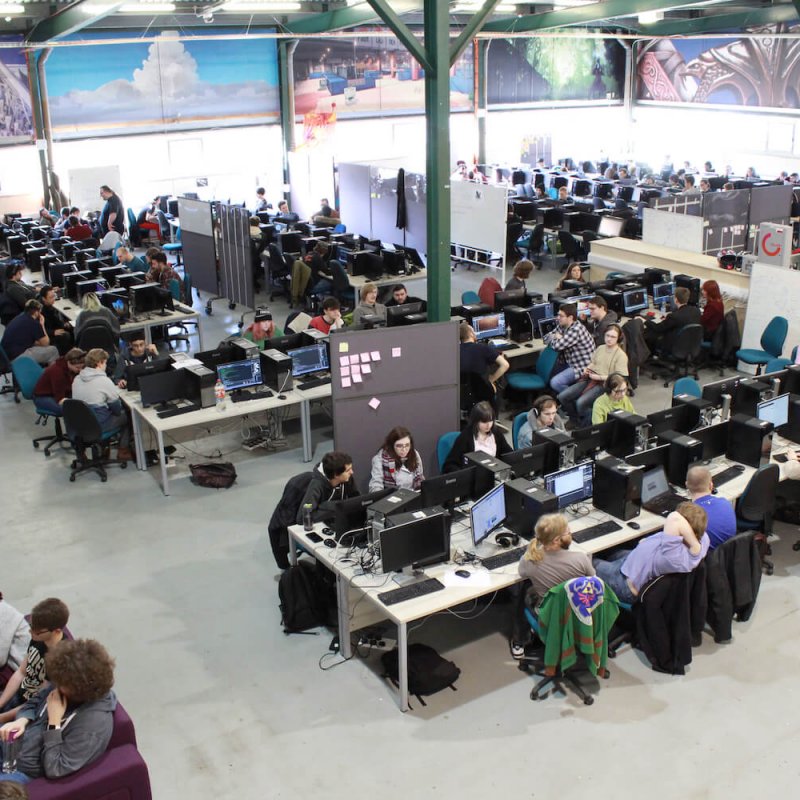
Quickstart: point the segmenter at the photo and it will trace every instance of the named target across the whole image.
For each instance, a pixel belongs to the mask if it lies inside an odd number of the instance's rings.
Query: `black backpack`
[[[434,694],[448,687],[456,691],[454,684],[460,675],[460,670],[454,663],[443,658],[430,646],[419,643],[414,643],[408,646],[407,654],[408,670],[408,694],[415,695],[422,705],[426,705],[421,696]],[[397,647],[391,651],[383,654],[382,659],[384,674],[397,687],[399,682],[399,661]]]
[[[291,566],[281,574],[278,587],[281,618],[285,634],[301,632],[330,623],[331,616],[336,610],[335,595],[329,582],[321,572],[322,567],[301,559],[295,566]]]

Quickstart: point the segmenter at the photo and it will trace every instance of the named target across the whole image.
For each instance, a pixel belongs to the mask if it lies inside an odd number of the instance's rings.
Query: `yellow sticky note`
[[[340,342],[339,345],[339,352],[342,353],[347,353],[349,350],[349,343],[347,342]]]

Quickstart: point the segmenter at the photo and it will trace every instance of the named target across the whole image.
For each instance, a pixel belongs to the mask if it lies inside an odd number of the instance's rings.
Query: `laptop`
[[[538,322],[539,338],[544,338],[544,336],[558,327],[558,319],[555,317],[550,318],[540,319]]]
[[[670,486],[663,466],[658,466],[644,473],[642,484],[642,507],[651,512],[662,516],[666,516],[677,508],[682,503],[689,499],[673,491]]]

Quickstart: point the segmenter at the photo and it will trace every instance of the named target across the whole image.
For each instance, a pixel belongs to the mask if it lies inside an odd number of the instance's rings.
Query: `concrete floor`
[[[46,458],[31,448],[30,439],[39,433],[30,406],[0,397],[1,479],[4,490],[0,587],[8,601],[25,612],[42,597],[57,595],[70,605],[72,632],[101,640],[117,660],[116,690],[135,722],[141,751],[149,765],[155,798],[240,798],[441,797],[484,798],[491,794],[543,798],[623,797],[744,798],[793,793],[798,784],[800,638],[798,624],[800,555],[790,549],[799,532],[782,526],[774,546],[775,576],[764,579],[756,611],[748,623],[736,624],[734,643],[720,647],[707,635],[684,678],[654,674],[630,648],[620,653],[593,706],[585,707],[571,695],[533,703],[527,698],[533,681],[509,657],[505,637],[507,606],[460,610],[462,620],[449,613],[430,619],[412,633],[412,639],[431,644],[462,668],[457,692],[443,691],[406,715],[398,712],[394,690],[380,679],[377,653],[340,665],[340,657],[327,655],[330,634],[283,636],[277,604],[277,570],[268,547],[265,524],[288,476],[304,469],[296,434],[285,452],[255,456],[233,453],[240,477],[233,489],[219,492],[193,487],[179,465],[169,498],[162,497],[151,474],[113,470],[106,485],[90,475],[68,483],[66,453]],[[202,320],[207,347],[235,328],[235,319],[219,301],[213,317]],[[666,406],[670,391],[644,378],[634,404],[644,413]],[[201,439],[189,444],[197,453],[236,449],[239,428],[212,441]],[[455,272],[453,297],[478,284],[484,272]],[[556,274],[544,271],[533,282],[549,289]],[[317,454],[330,446],[322,417]],[[274,302],[276,319],[286,310]]]

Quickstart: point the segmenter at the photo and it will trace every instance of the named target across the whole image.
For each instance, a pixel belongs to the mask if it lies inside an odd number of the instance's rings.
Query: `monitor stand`
[[[426,580],[428,577],[423,570],[407,567],[393,576],[393,581],[400,586],[406,586]]]
[[[511,532],[504,528],[499,528],[495,530],[477,546],[472,547],[468,552],[478,559],[482,559],[490,557],[497,554],[502,548],[494,541],[495,534],[504,533],[511,535]]]

